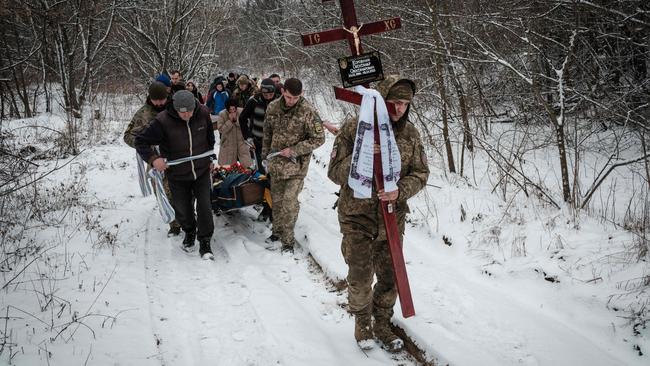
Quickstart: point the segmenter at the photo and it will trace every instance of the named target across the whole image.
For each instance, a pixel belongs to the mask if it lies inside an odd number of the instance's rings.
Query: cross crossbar
[[[347,28],[338,28],[340,29],[335,29],[312,33],[301,35],[302,42],[303,46],[312,46],[351,38],[352,42],[354,42],[355,33]],[[360,36],[375,34],[393,30],[401,28],[401,18],[398,17],[361,25],[356,33],[357,37]]]
[[[357,105],[361,105],[362,99],[361,94],[355,92],[344,88],[336,87],[335,85],[334,90],[334,94],[336,99],[348,102]],[[395,114],[395,107],[392,102],[386,101],[386,106],[389,113]]]

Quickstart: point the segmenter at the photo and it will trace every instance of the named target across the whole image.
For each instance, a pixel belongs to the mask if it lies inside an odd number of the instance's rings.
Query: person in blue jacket
[[[212,115],[218,115],[221,111],[225,109],[226,103],[230,98],[230,96],[228,92],[225,88],[222,82],[218,82],[211,91],[206,105],[209,108]]]

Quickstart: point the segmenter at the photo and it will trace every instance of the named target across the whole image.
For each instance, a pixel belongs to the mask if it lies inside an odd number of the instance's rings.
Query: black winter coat
[[[199,155],[214,149],[215,138],[209,111],[206,107],[197,102],[193,115],[188,122],[183,121],[174,108],[172,102],[168,105],[167,109],[157,115],[151,122],[148,127],[140,132],[136,137],[135,142],[136,150],[144,160],[153,166],[153,161],[159,157],[165,158],[169,161],[191,156]],[[169,178],[177,180],[194,180],[209,170],[209,166],[214,155],[169,167],[166,172]],[[150,145],[159,145],[160,151],[160,156],[152,149]]]
[[[261,93],[258,93],[249,99],[239,117],[239,124],[242,131],[242,135],[244,139],[252,138],[259,141],[261,144],[264,134],[264,120],[268,104],[275,99],[268,101],[263,97]]]

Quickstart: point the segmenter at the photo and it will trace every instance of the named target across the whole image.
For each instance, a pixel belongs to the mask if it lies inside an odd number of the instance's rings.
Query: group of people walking
[[[328,170],[328,177],[340,187],[338,209],[340,229],[343,236],[341,247],[343,257],[349,268],[347,279],[349,308],[355,319],[354,337],[362,349],[372,348],[375,338],[391,353],[403,349],[403,342],[391,329],[390,322],[397,296],[393,270],[379,201],[388,201],[396,210],[400,240],[403,236],[406,215],[409,211],[407,201],[425,186],[429,172],[425,151],[418,131],[408,119],[411,101],[415,93],[415,85],[411,80],[391,76],[379,83],[376,88],[386,102],[392,104],[388,117],[392,156],[396,156],[396,185],[391,191],[377,190],[373,179],[360,180],[356,171],[364,156],[384,155],[384,143],[360,143],[369,121],[359,121],[358,116],[346,120],[339,130],[331,123],[322,121],[316,108],[305,99],[302,81],[292,77],[282,82],[277,74],[264,78],[259,85],[249,76],[230,73],[227,78],[220,76],[214,79],[204,99],[192,81],[179,86],[182,81],[180,72],[173,72],[168,76],[161,73],[149,86],[146,102],[134,115],[124,135],[124,139],[152,169],[164,173],[165,190],[172,203],[176,216],[169,229],[169,235],[185,234],[182,246],[186,251],[192,251],[198,239],[200,257],[213,260],[210,244],[214,228],[211,207],[211,173],[217,165],[239,163],[269,175],[273,209],[266,205],[260,214],[262,220],[271,219],[272,233],[267,242],[279,247],[282,252],[292,252],[297,245],[294,230],[299,211],[298,196],[302,189],[314,150],[325,142],[325,129],[336,135]],[[214,156],[215,130],[220,134],[218,159]],[[365,187],[357,188],[357,180]]]

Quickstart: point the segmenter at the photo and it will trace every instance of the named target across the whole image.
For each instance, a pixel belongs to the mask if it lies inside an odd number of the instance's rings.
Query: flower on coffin
[[[235,162],[234,164],[222,165],[217,166],[215,173],[215,175],[223,179],[228,176],[232,174],[244,174],[251,175],[252,171],[248,168],[244,167],[240,162]]]

